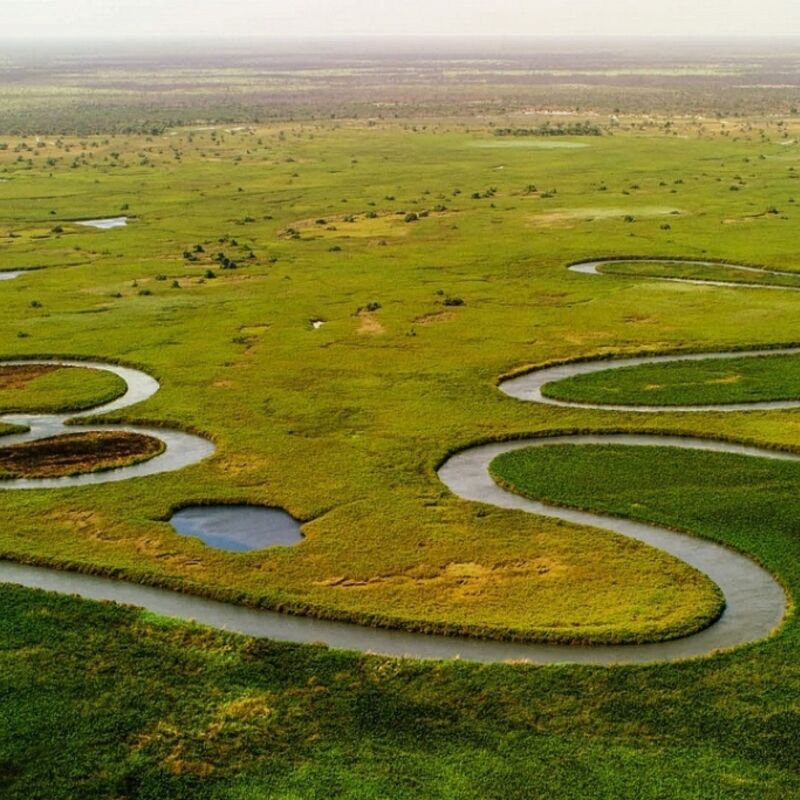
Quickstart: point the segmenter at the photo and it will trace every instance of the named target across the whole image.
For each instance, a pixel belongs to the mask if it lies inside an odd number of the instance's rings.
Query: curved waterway
[[[214,445],[202,437],[172,429],[110,424],[99,422],[80,424],[86,414],[98,415],[118,411],[150,398],[159,388],[158,382],[142,371],[105,363],[74,360],[60,360],[33,359],[0,362],[0,367],[41,364],[94,369],[113,373],[125,381],[126,391],[117,399],[84,411],[78,417],[74,414],[11,414],[0,416],[0,422],[27,427],[25,432],[2,436],[0,446],[20,444],[69,433],[89,432],[98,430],[136,433],[156,438],[164,442],[165,448],[161,454],[140,463],[102,471],[54,478],[27,478],[0,481],[0,490],[39,489],[53,489],[102,484],[178,470],[199,462],[214,453]]]
[[[786,356],[800,354],[800,347],[777,348],[743,351],[729,351],[713,353],[659,355],[565,363],[539,369],[501,382],[500,389],[506,394],[517,399],[555,406],[627,412],[731,412],[757,410],[780,410],[800,408],[800,400],[764,401],[700,405],[630,405],[594,403],[563,400],[547,397],[542,392],[543,387],[572,377],[639,365],[714,360],[723,360],[765,356]]]
[[[496,457],[511,450],[555,444],[594,445],[661,446],[703,450],[779,460],[800,461],[799,455],[710,439],[634,434],[581,434],[531,438],[473,446],[451,456],[438,470],[439,479],[461,499],[553,518],[620,534],[662,550],[705,574],[722,590],[726,607],[718,620],[698,633],[670,641],[647,644],[582,646],[504,642],[395,631],[247,608],[178,592],[111,579],[0,561],[0,581],[76,595],[89,599],[127,603],[167,616],[190,620],[220,629],[296,643],[320,643],[349,650],[419,658],[460,658],[484,662],[521,661],[543,664],[561,663],[605,665],[663,662],[709,655],[766,638],[781,623],[788,606],[787,596],[776,580],[753,560],[722,545],[646,523],[562,507],[524,498],[499,487],[489,475],[489,466]],[[543,384],[576,374],[644,363],[800,352],[800,347],[777,350],[708,354],[659,356],[577,363],[539,370],[502,383],[502,391],[526,401],[559,405],[583,405],[549,400],[540,394]],[[136,371],[82,362],[59,362],[65,364],[109,369],[125,379],[129,388],[124,397],[97,409],[93,413],[112,411],[147,398],[159,387],[152,378]],[[799,407],[800,402],[789,402],[663,407],[592,405],[587,407],[637,412],[767,409]],[[31,433],[4,438],[4,442],[23,441],[63,432],[65,417],[5,416],[2,421],[31,425]],[[94,478],[123,479],[149,466],[168,456],[169,452],[148,462],[94,476],[73,476],[77,486]],[[201,441],[209,454],[211,444],[201,439],[197,442],[175,442],[172,458],[189,463],[199,460]],[[5,488],[34,488],[66,480],[7,481]],[[600,261],[569,267],[574,271],[598,276]],[[670,281],[726,286],[730,283],[676,278]],[[165,440],[165,432],[138,428],[117,428],[154,435]]]
[[[714,653],[764,638],[779,625],[787,606],[786,594],[770,574],[749,558],[716,543],[640,522],[553,506],[524,498],[500,488],[489,475],[488,466],[495,457],[511,450],[550,444],[624,444],[634,446],[672,446],[786,460],[800,461],[797,455],[698,438],[634,435],[582,435],[527,439],[472,447],[450,458],[439,470],[439,477],[459,498],[556,518],[572,523],[592,526],[633,538],[669,553],[709,576],[725,594],[726,608],[718,621],[696,634],[666,642],[609,646],[582,646],[493,641],[389,630],[247,608],[172,591],[116,580],[0,561],[0,581],[76,595],[89,599],[112,601],[138,606],[158,614],[189,620],[224,630],[296,643],[315,643],[362,652],[431,659],[458,658],[483,662],[520,661],[541,664],[563,663],[605,665],[675,661]]]
[[[571,271],[581,274],[597,276],[610,276],[624,278],[636,278],[694,285],[791,291],[800,291],[800,287],[795,287],[754,282],[744,282],[667,276],[602,273],[601,267],[621,262],[625,259],[607,259],[574,264],[567,267]],[[637,263],[688,265],[704,267],[720,267],[744,273],[785,277],[800,278],[800,272],[785,271],[727,263],[693,260],[671,259],[631,259]]]

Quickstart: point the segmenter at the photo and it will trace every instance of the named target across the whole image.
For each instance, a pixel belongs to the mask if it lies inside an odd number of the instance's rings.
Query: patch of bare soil
[[[358,315],[361,321],[358,330],[359,334],[377,335],[385,332],[385,328],[380,322],[375,315],[370,312],[360,312]]]
[[[33,380],[46,374],[56,371],[62,367],[58,365],[34,364],[22,364],[18,365],[5,365],[0,368],[0,389],[19,389],[23,387]]]
[[[445,322],[455,317],[455,312],[450,310],[444,310],[440,311],[428,313],[415,318],[413,323],[425,326]]]
[[[163,452],[165,445],[158,439],[140,434],[121,432],[88,432],[62,435],[6,447],[0,448],[0,479],[58,477],[126,466],[147,460]]]

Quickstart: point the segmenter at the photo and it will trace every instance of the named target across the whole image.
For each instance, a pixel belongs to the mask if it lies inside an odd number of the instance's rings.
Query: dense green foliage
[[[117,398],[125,391],[125,382],[115,374],[98,370],[68,367],[55,369],[34,377],[20,384],[4,380],[7,371],[0,367],[0,414],[16,412],[27,413],[51,413],[89,409]]]
[[[796,652],[797,633],[733,655],[679,665],[618,669],[542,668],[406,662],[258,641],[163,622],[135,611],[2,586],[0,590],[0,687],[3,699],[3,723],[0,727],[0,794],[8,800],[95,798],[288,800],[317,797],[370,800],[423,798],[437,800],[639,800],[784,800],[800,793],[797,668],[785,658]]]
[[[800,399],[800,355],[770,355],[766,356],[648,364],[617,368],[573,377],[545,385],[542,390],[543,395],[557,399],[588,403],[645,405],[710,405],[759,401]]]

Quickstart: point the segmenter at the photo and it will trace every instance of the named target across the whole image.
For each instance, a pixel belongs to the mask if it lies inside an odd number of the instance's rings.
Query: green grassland
[[[125,382],[114,374],[98,370],[69,367],[61,367],[34,377],[21,385],[7,385],[4,379],[3,368],[0,368],[0,413],[4,414],[13,412],[34,413],[52,413],[62,411],[77,411],[91,408],[119,397],[125,390]]]
[[[293,800],[297,798],[491,800],[659,800],[663,798],[783,800],[799,793],[796,634],[707,662],[620,669],[436,664],[357,656],[316,647],[287,646],[170,623],[133,610],[2,586],[0,669],[3,689],[3,724],[0,728],[0,791],[7,800],[94,798]]]
[[[559,527],[494,511],[482,516],[443,493],[431,470],[449,450],[477,439],[598,424],[586,412],[544,410],[506,400],[493,386],[500,373],[522,365],[607,351],[716,345],[696,338],[711,298],[719,306],[716,340],[726,345],[777,341],[774,305],[797,302],[791,296],[742,298],[735,290],[620,283],[570,275],[563,266],[571,258],[628,250],[697,254],[708,230],[708,205],[718,174],[739,169],[745,157],[757,171],[747,203],[765,207],[794,188],[785,146],[764,146],[770,157],[758,161],[761,145],[645,137],[596,137],[582,150],[493,154],[472,146],[481,136],[353,125],[282,128],[240,133],[178,131],[174,136],[46,144],[31,166],[7,155],[6,252],[10,263],[55,265],[7,283],[2,323],[15,346],[9,355],[53,353],[119,359],[146,368],[162,380],[163,388],[147,405],[127,412],[127,418],[184,425],[210,434],[219,446],[214,459],[191,470],[152,481],[28,497],[48,526],[14,524],[13,546],[2,549],[21,558],[70,561],[95,572],[121,568],[138,577],[222,595],[244,593],[250,602],[334,616],[534,638],[566,622],[573,637],[604,638],[591,617],[592,604],[608,613],[607,596],[621,568],[631,583],[630,599],[614,603],[613,623],[622,623],[633,607],[651,609],[646,629],[662,619],[675,626],[679,595],[702,605],[703,591],[681,586],[684,567],[672,564],[673,592],[652,589],[666,561],[641,547],[635,560],[611,543],[600,575],[580,534],[566,538]],[[179,538],[163,520],[174,505],[213,499],[258,501],[281,505],[308,523],[302,548],[234,557]],[[685,209],[667,233],[656,218],[630,223],[617,215],[623,200],[632,208],[668,205]],[[119,213],[133,217],[129,228],[92,232],[64,221]],[[792,225],[764,217],[764,240],[775,249],[790,246]],[[565,213],[583,207],[590,192],[616,215],[585,220]],[[89,512],[93,521],[83,538],[74,536],[74,518]],[[220,269],[217,251],[237,261],[237,270]],[[431,215],[406,224],[405,214],[429,211]],[[753,250],[738,257],[751,261],[770,256]],[[615,414],[604,425],[635,424]],[[732,167],[723,166],[720,147],[729,149]],[[755,243],[749,234],[726,253]],[[742,313],[755,320],[744,336]],[[18,499],[5,500],[9,520]],[[205,252],[185,259],[198,243]]]
[[[204,432],[218,445],[212,459],[177,473],[90,488],[0,494],[0,553],[11,558],[118,576],[285,610],[410,628],[499,637],[604,641],[665,635],[715,601],[714,588],[675,560],[611,535],[459,501],[439,484],[434,469],[450,452],[478,441],[568,430],[641,430],[642,415],[538,406],[509,399],[496,389],[499,376],[554,361],[624,353],[757,347],[797,341],[798,293],[681,285],[631,277],[591,277],[568,272],[570,262],[615,255],[725,259],[792,270],[800,266],[794,205],[800,149],[760,139],[645,130],[595,137],[583,148],[484,148],[492,133],[429,120],[418,124],[312,123],[263,126],[239,131],[178,129],[159,136],[7,140],[0,165],[0,265],[46,267],[0,285],[2,357],[58,355],[117,361],[145,369],[162,382],[157,395],[113,418]],[[771,641],[706,663],[614,670],[405,665],[194,632],[117,610],[5,589],[16,612],[4,622],[13,674],[14,729],[3,731],[11,782],[28,737],[56,736],[77,708],[94,710],[69,742],[77,776],[95,775],[83,796],[173,797],[193,790],[226,797],[384,796],[402,775],[400,796],[527,796],[538,782],[548,797],[784,797],[800,790],[796,768],[796,621]],[[176,534],[166,520],[174,507],[211,500],[279,505],[306,522],[301,546],[243,554],[220,553]],[[711,435],[794,449],[800,441],[800,415],[790,411],[647,417],[648,429]],[[766,530],[750,515],[750,535],[736,540],[793,588],[795,533]],[[265,694],[296,722],[273,733],[247,697]],[[129,227],[103,232],[74,225],[74,221],[120,214],[131,217]],[[206,783],[180,763],[209,760],[227,784]],[[704,535],[726,535],[700,527],[684,505],[673,506],[677,524]],[[52,747],[30,768],[59,778]],[[793,390],[777,360],[770,389]],[[33,666],[41,670],[48,692],[34,692]],[[724,220],[781,208],[738,226]],[[333,735],[351,719],[353,740]],[[220,721],[238,732],[211,736]],[[58,658],[70,659],[75,670],[57,670]],[[23,779],[17,796],[35,796]],[[746,185],[724,192],[739,175]],[[262,759],[250,755],[274,741]]]
[[[28,429],[25,426],[13,425],[5,423],[0,423],[0,435],[15,433],[19,433],[23,432]]]
[[[796,355],[771,355],[629,366],[569,378],[546,385],[542,391],[545,396],[562,400],[591,403],[655,405],[709,405],[776,400],[791,400],[800,398],[800,359]]]

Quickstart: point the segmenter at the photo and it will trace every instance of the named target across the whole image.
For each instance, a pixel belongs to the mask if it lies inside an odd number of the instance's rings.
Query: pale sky
[[[0,39],[37,37],[58,38],[218,37],[343,36],[454,36],[459,35],[582,36],[800,36],[800,0],[279,0],[0,0]]]

